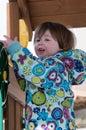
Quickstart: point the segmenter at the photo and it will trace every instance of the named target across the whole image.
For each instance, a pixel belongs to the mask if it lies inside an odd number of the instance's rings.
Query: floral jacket
[[[13,63],[14,65],[14,69],[17,75],[26,81],[25,92],[26,90],[26,104],[25,109],[26,107],[25,114],[25,124],[26,130],[75,130],[75,123],[74,104],[74,94],[71,88],[72,85],[77,85],[82,83],[86,78],[86,53],[83,51],[78,49],[66,51],[64,52],[59,52],[54,55],[47,57],[44,59],[37,58],[32,55],[30,51],[26,48],[23,48],[18,42],[14,43],[8,48],[8,52],[11,54]]]

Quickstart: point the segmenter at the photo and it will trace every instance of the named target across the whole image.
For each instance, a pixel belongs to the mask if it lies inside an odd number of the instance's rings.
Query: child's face
[[[34,47],[36,53],[38,57],[42,57],[43,58],[47,56],[49,56],[56,53],[57,52],[61,50],[58,43],[52,36],[49,30],[47,30],[43,35],[41,38],[37,37],[35,38]]]

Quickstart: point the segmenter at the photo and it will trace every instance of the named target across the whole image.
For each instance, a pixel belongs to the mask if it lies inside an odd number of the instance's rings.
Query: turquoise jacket
[[[43,59],[41,58],[37,58],[31,54],[31,52],[26,48],[24,48],[17,42],[11,45],[8,49],[8,51],[11,55],[12,60],[14,65],[14,69],[17,78],[20,77],[26,81],[26,84],[25,89],[26,93],[25,120],[25,124],[26,130],[75,130],[75,124],[74,103],[74,94],[72,90],[72,85],[78,85],[82,83],[86,78],[86,53],[83,51],[78,49],[61,52],[59,52],[51,56],[47,57]]]

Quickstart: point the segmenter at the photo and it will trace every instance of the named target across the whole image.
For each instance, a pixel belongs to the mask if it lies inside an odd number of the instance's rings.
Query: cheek
[[[50,46],[48,49],[49,52],[52,53],[56,53],[58,51],[58,47],[56,46]]]
[[[37,56],[38,55],[37,46],[34,46],[34,52]]]

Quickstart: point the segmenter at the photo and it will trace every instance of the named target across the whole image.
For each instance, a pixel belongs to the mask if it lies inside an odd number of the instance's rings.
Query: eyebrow
[[[51,35],[50,34],[46,34],[43,36],[47,37],[51,37]]]
[[[45,34],[44,36],[47,37],[51,37],[51,35]],[[41,37],[39,36],[38,36],[36,37],[34,38],[36,39]],[[42,34],[41,38],[43,36],[43,35]]]

